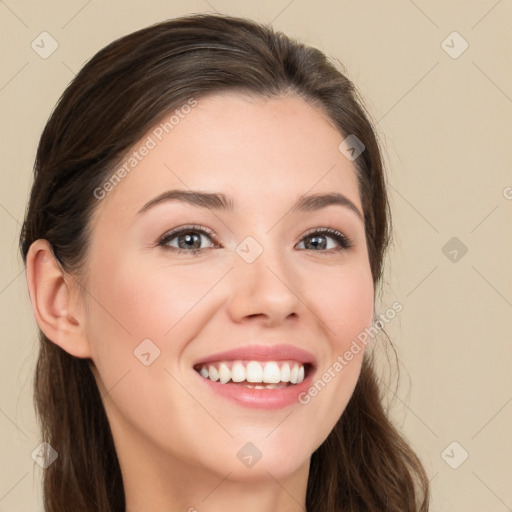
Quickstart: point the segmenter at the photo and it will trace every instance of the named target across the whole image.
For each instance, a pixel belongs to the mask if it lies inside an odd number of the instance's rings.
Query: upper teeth
[[[205,378],[224,384],[231,381],[236,383],[246,381],[250,383],[277,383],[281,382],[295,384],[301,383],[304,379],[305,372],[303,364],[295,361],[281,362],[271,361],[263,363],[256,361],[227,361],[217,363],[201,365],[199,372]]]

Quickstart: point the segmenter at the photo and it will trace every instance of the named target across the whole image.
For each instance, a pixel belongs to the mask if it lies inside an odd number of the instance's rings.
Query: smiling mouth
[[[294,360],[280,361],[271,361],[237,360],[235,361],[221,361],[213,363],[201,363],[194,366],[195,371],[199,373],[204,379],[222,384],[233,385],[238,385],[254,389],[280,389],[300,384],[309,373],[311,366],[309,363],[302,363]]]

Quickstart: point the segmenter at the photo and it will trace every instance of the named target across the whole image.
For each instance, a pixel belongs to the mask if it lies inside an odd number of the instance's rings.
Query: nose
[[[234,271],[230,273],[232,294],[228,308],[230,316],[234,322],[240,323],[249,318],[257,320],[267,327],[276,326],[287,320],[299,317],[304,306],[298,291],[299,277],[291,264],[287,264],[286,257],[282,248],[272,249],[265,248],[256,260],[250,263],[238,256]]]

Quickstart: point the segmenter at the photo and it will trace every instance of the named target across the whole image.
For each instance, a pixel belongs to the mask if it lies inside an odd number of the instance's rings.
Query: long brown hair
[[[97,200],[94,191],[103,185],[129,150],[162,116],[186,103],[188,99],[229,90],[269,97],[293,93],[320,107],[343,136],[355,135],[366,147],[355,162],[364,214],[367,245],[374,284],[380,284],[384,255],[390,239],[390,216],[379,146],[366,109],[351,81],[318,50],[291,39],[273,29],[245,19],[213,15],[191,15],[150,26],[114,41],[95,55],[76,76],[61,97],[44,130],[37,151],[30,201],[20,236],[20,247],[24,262],[30,246],[37,238],[47,239],[63,269],[79,277],[90,236],[89,221]],[[429,481],[417,456],[386,415],[371,355],[364,356],[360,377],[348,405],[325,442],[312,455],[307,490],[307,512],[428,512]],[[39,332],[40,348],[34,382],[34,402],[43,437],[60,455],[44,472],[43,492],[45,512],[125,512],[125,501],[121,471],[103,403],[87,359],[73,357]]]

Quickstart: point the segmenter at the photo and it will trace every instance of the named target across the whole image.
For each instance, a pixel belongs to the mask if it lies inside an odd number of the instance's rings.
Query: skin
[[[300,194],[340,192],[362,210],[354,165],[337,149],[343,137],[320,110],[295,96],[266,99],[219,94],[198,99],[198,105],[102,200],[97,201],[84,271],[79,280],[59,269],[45,239],[34,242],[27,259],[27,277],[31,299],[39,326],[51,340],[75,356],[90,358],[111,426],[123,474],[128,511],[304,511],[310,456],[329,434],[348,403],[360,374],[363,350],[306,405],[296,403],[283,409],[263,410],[239,406],[213,393],[199,380],[191,365],[202,357],[244,345],[290,343],[315,354],[318,378],[373,320],[374,290],[365,240],[364,222],[349,208],[335,204],[314,212],[288,212]],[[151,199],[170,189],[222,192],[237,202],[239,209],[231,213],[180,203],[162,203],[142,214],[137,212]],[[201,236],[203,252],[195,256],[158,247],[158,240],[174,227],[193,224],[212,229],[214,237]],[[326,249],[309,246],[303,234],[312,229],[334,228],[351,239],[353,246],[344,250],[331,235],[325,235]],[[249,235],[263,247],[263,253],[250,265],[236,253],[236,247]],[[134,350],[147,337],[160,348],[160,356],[146,367],[134,355]],[[248,441],[257,446],[263,457],[250,469],[240,462],[236,454]]]

